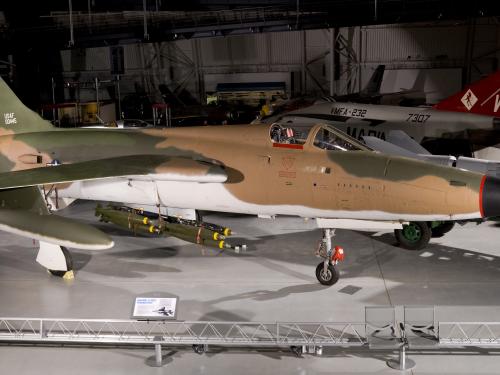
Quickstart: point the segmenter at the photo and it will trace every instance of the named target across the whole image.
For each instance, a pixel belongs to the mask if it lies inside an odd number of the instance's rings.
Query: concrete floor
[[[168,293],[179,297],[178,320],[274,321],[363,321],[365,305],[500,305],[500,225],[491,222],[480,225],[470,224],[456,228],[446,236],[432,241],[428,248],[417,253],[395,247],[392,233],[375,234],[338,230],[334,243],[346,248],[346,260],[340,265],[341,280],[330,288],[317,284],[314,271],[319,259],[314,256],[314,249],[321,235],[313,223],[294,218],[271,220],[231,215],[209,215],[204,220],[231,226],[237,238],[250,246],[244,254],[198,247],[175,239],[155,239],[136,237],[109,224],[98,224],[93,214],[94,203],[86,202],[71,207],[63,213],[96,225],[112,236],[116,244],[113,249],[100,252],[72,251],[77,272],[75,281],[67,281],[50,276],[34,261],[36,253],[33,241],[4,233],[0,234],[0,317],[129,318],[135,296],[148,293]],[[45,374],[135,373],[148,374],[168,373],[203,374],[237,373],[242,374],[267,373],[313,374],[330,373],[396,373],[384,365],[391,353],[326,351],[323,357],[296,358],[289,353],[251,353],[234,350],[225,353],[197,355],[188,351],[164,351],[167,364],[162,369],[146,366],[153,350],[12,347],[2,346],[0,350],[0,374],[29,374],[41,371]],[[418,353],[411,356],[418,363],[413,373],[498,373],[500,354],[490,356]],[[449,320],[482,319],[474,309],[449,309]],[[489,320],[500,321],[500,315],[489,312]]]

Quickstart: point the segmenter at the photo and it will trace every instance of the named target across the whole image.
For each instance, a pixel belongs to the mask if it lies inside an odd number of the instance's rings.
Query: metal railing
[[[166,321],[106,320],[91,319],[89,320],[65,319],[11,318],[0,318],[0,341],[54,342],[128,344],[197,345],[240,346],[354,346],[366,345],[365,323],[281,323],[240,322]]]
[[[438,335],[439,344],[446,347],[453,346],[466,347],[470,346],[481,347],[500,347],[500,322],[439,322]]]
[[[172,321],[142,320],[86,319],[6,318],[0,318],[0,343],[67,344],[92,345],[100,344],[154,346],[157,367],[162,365],[161,346],[191,346],[198,353],[205,352],[211,346],[256,348],[261,347],[281,349],[288,348],[298,355],[305,353],[322,354],[322,347],[362,348],[374,350],[399,351],[399,358],[388,361],[389,366],[401,370],[409,369],[415,365],[413,361],[406,357],[408,350],[436,350],[450,348],[465,348],[470,347],[485,348],[500,347],[500,322],[458,322],[436,321],[436,308],[427,306],[403,307],[402,313],[392,306],[366,307],[364,322],[275,322],[271,323],[259,322]]]

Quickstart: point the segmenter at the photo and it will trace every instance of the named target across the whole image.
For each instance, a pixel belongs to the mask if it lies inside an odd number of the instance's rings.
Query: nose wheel
[[[338,281],[340,276],[339,272],[335,266],[330,262],[327,263],[326,268],[324,262],[321,262],[316,269],[316,276],[318,281],[323,285],[329,285],[327,286],[333,285]]]
[[[340,274],[336,266],[341,261],[344,259],[344,253],[343,248],[336,246],[333,249],[331,240],[335,233],[335,229],[323,229],[323,237],[319,245],[316,255],[324,259],[316,268],[316,275],[317,279],[321,284],[330,286],[335,284],[339,280]]]

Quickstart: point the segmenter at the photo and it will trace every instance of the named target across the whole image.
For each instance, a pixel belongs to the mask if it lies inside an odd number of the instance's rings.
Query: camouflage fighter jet
[[[202,210],[264,215],[292,215],[315,219],[319,228],[323,229],[323,238],[319,253],[324,259],[317,267],[316,275],[321,284],[332,285],[340,277],[335,263],[342,259],[342,250],[331,245],[335,228],[362,229],[401,228],[406,221],[463,220],[500,215],[500,179],[475,173],[374,152],[358,141],[327,125],[318,124],[309,129],[300,131],[274,124],[188,128],[130,130],[82,129],[57,129],[24,106],[2,80],[0,86],[0,188],[1,192],[0,229],[49,243],[52,247],[48,250],[41,249],[43,264],[51,270],[68,271],[67,267],[50,258],[67,259],[55,250],[60,246],[100,249],[112,246],[112,240],[97,230],[48,213],[47,205],[51,197],[58,203],[65,199],[84,199],[119,202],[121,207],[98,208],[97,212],[103,220],[113,222],[141,233],[149,232],[155,235],[171,235],[197,243],[224,246],[219,236],[229,235],[226,230],[192,220],[179,220],[168,215],[170,209],[186,213]],[[157,212],[158,216],[152,216],[147,212]]]

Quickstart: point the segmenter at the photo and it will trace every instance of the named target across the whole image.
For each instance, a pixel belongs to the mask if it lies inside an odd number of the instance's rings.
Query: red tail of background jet
[[[500,70],[468,86],[462,91],[447,98],[434,106],[435,109],[446,111],[472,113],[500,117]]]

